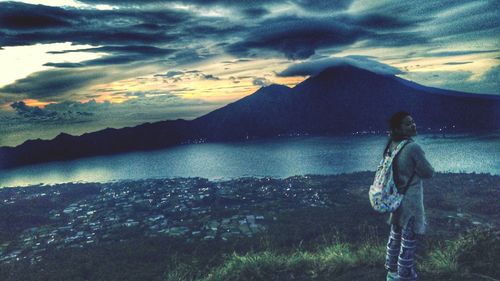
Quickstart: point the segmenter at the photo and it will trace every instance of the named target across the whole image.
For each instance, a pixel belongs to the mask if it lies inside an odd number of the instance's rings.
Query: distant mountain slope
[[[435,129],[454,126],[462,130],[486,130],[499,129],[500,99],[496,97],[463,93],[427,87],[396,77],[380,75],[361,69],[346,65],[327,69],[316,76],[309,78],[292,89],[277,85],[273,85],[261,89],[254,94],[192,121],[199,132],[210,139],[220,139],[241,138],[247,136],[264,136],[300,132],[318,134],[350,133],[354,131],[372,129],[384,130],[389,116],[394,112],[404,110],[411,112],[420,127]]]
[[[265,86],[254,93],[239,100],[191,121],[181,120],[147,123],[131,128],[109,129],[77,136],[61,134],[51,141],[32,140],[14,148],[0,148],[0,169],[35,163],[140,150],[151,150],[201,139],[209,141],[240,140],[248,138],[275,136],[279,134],[305,133],[312,134],[339,134],[365,130],[385,130],[387,120],[392,113],[401,110],[409,111],[414,117],[421,133],[446,127],[462,131],[484,131],[500,129],[500,98],[496,96],[470,94],[427,87],[393,76],[382,75],[348,65],[343,65],[326,69],[317,75],[307,79],[293,88],[279,85]]]

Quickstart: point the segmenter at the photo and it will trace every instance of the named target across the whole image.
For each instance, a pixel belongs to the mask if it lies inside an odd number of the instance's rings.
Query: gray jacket
[[[396,224],[402,227],[406,226],[411,217],[415,217],[415,233],[424,234],[426,230],[426,223],[425,212],[423,202],[423,188],[422,179],[433,177],[434,169],[425,157],[425,153],[417,143],[411,142],[406,145],[398,154],[394,160],[393,167],[395,184],[400,187],[407,186],[407,190],[400,206],[395,212],[391,214],[388,222],[391,224]],[[413,173],[415,174],[408,186],[408,182]]]

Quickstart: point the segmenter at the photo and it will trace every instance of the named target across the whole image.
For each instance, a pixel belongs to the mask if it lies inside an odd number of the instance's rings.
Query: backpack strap
[[[403,195],[407,192],[409,186],[413,179],[415,175],[415,171],[414,170],[408,181],[404,187],[396,187],[399,193]],[[405,143],[399,150],[397,153],[398,155],[400,151],[408,144],[413,141],[410,139],[405,142]],[[393,167],[395,167],[397,165],[395,161],[394,161],[397,155],[394,155],[392,161],[393,159]]]
[[[403,195],[407,192],[409,186],[415,175],[415,172],[413,172],[409,180],[404,188],[400,188],[402,189],[395,187],[397,188],[399,193]]]
[[[392,159],[391,160],[391,163],[399,153],[407,144],[411,142],[411,141],[412,140],[408,139],[400,142],[393,151],[389,153],[389,155]]]

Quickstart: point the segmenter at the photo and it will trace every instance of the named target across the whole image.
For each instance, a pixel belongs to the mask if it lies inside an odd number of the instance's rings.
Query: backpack
[[[384,155],[384,157],[380,163],[376,172],[374,181],[369,190],[369,200],[374,210],[380,213],[393,212],[399,207],[403,198],[404,194],[403,190],[399,191],[394,182],[392,164],[394,159],[401,149],[407,144],[411,142],[410,140],[403,140],[398,144],[396,148],[392,153]],[[412,181],[413,175],[409,178],[408,184]]]

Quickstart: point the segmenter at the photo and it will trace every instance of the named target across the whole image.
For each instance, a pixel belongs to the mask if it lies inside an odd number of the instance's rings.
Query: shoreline
[[[357,171],[348,173],[330,174],[300,174],[286,177],[268,176],[246,176],[227,178],[214,178],[214,179],[196,176],[190,177],[155,177],[139,179],[122,179],[99,182],[100,181],[86,181],[64,182],[50,184],[42,183],[17,186],[0,186],[0,191],[4,189],[19,188],[48,187],[55,187],[61,185],[95,184],[100,185],[115,184],[135,182],[142,182],[160,180],[186,180],[195,179],[204,180],[215,183],[228,182],[244,179],[262,180],[262,179],[285,180],[296,178],[320,177],[331,178],[344,176],[363,175],[369,176],[370,178],[374,176],[375,171],[364,170],[366,171]],[[500,178],[500,174],[496,174],[475,172],[441,172],[437,171],[434,175],[480,175],[498,177]]]

